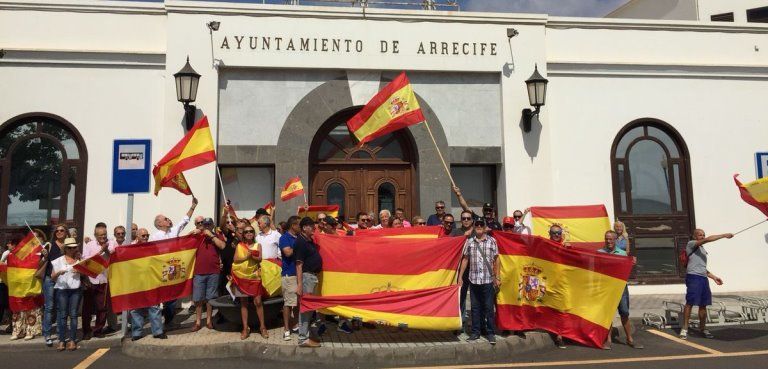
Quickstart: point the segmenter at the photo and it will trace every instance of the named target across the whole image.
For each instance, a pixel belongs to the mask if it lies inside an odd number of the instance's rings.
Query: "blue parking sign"
[[[768,152],[758,152],[755,154],[756,162],[756,169],[757,179],[763,178],[768,176]]]
[[[129,140],[114,140],[113,157],[112,186],[112,193],[118,194],[129,193],[148,193],[150,189],[151,149],[151,140],[147,139],[133,139]]]

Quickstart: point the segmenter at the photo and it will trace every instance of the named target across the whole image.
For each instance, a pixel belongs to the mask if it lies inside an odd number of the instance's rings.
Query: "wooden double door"
[[[348,221],[355,222],[357,214],[362,211],[375,214],[377,220],[379,210],[387,209],[394,213],[395,208],[403,208],[407,217],[412,217],[415,210],[412,196],[414,188],[412,177],[413,170],[411,164],[372,164],[368,165],[332,164],[324,164],[316,167],[312,175],[310,195],[310,204],[315,205],[339,205],[340,209],[339,215]]]

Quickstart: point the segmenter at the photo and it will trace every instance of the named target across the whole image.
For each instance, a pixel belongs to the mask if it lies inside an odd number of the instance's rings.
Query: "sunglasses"
[[[472,217],[461,217],[461,220],[464,221],[472,220]]]
[[[443,224],[446,225],[452,225],[455,224],[451,221],[444,221]]]
[[[513,217],[514,219],[518,219],[522,218],[522,215],[514,215]]]
[[[255,232],[255,230],[244,230],[243,233],[246,234],[254,234]]]
[[[147,235],[140,235],[137,237],[143,238],[147,238],[149,237],[148,233]]]
[[[203,223],[198,221],[193,224],[197,225],[201,225]]]
[[[415,224],[420,225],[426,225],[426,222],[418,222]]]
[[[552,235],[562,235],[563,232],[561,231],[550,231],[549,234]]]
[[[370,219],[362,218],[358,221],[361,222],[369,222],[372,220]]]
[[[439,210],[444,209],[446,208],[443,206],[436,206],[435,209]]]
[[[65,232],[68,230],[64,229],[59,229],[55,230],[55,232]]]

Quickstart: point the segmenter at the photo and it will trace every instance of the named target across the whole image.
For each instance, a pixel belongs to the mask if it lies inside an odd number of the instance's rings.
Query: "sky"
[[[457,0],[462,11],[500,12],[538,13],[559,16],[601,17],[612,11],[628,1],[629,0]],[[214,0],[212,1],[246,2],[261,3],[263,0]],[[267,3],[275,3],[280,4],[286,2],[283,0],[266,0]],[[311,3],[311,1],[300,0],[300,3]],[[444,3],[448,0],[436,0],[440,3]],[[401,0],[388,0],[394,2],[403,1]],[[418,0],[407,0],[411,2],[418,2]],[[373,2],[386,0],[369,0]],[[147,1],[163,1],[161,0],[144,0]],[[346,4],[342,6],[350,6]]]

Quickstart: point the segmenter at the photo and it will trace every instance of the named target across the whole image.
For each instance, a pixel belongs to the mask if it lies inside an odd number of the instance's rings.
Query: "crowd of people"
[[[315,219],[295,215],[277,224],[266,209],[259,209],[253,218],[241,218],[228,202],[218,221],[200,216],[194,217],[194,229],[185,233],[198,203],[194,197],[187,213],[176,223],[161,213],[154,218],[154,233],[132,224],[129,240],[125,227],[116,226],[110,238],[106,223],[96,223],[92,238],[84,237],[83,244],[78,243],[72,229],[62,225],[54,227],[50,240],[37,228],[33,232],[45,246],[40,254],[35,277],[42,281],[43,308],[12,312],[12,322],[8,328],[12,338],[29,340],[41,334],[49,348],[54,345],[52,326],[56,316],[58,351],[77,349],[78,312],[81,306],[82,340],[101,337],[118,329],[117,318],[111,308],[106,271],[94,278],[81,275],[72,267],[79,261],[97,254],[109,255],[119,248],[191,234],[204,234],[204,241],[198,246],[194,270],[192,299],[195,317],[192,333],[202,329],[205,309],[205,327],[214,329],[211,300],[227,294],[237,299],[241,317],[240,340],[250,337],[249,308],[253,304],[259,323],[259,333],[264,340],[270,336],[265,324],[264,301],[269,295],[260,283],[262,262],[266,259],[281,259],[283,340],[290,341],[295,334],[299,347],[319,347],[328,320],[335,322],[339,332],[352,334],[353,330],[348,320],[312,312],[299,313],[299,301],[302,295],[316,293],[323,262],[313,237],[315,233],[350,235],[368,229],[432,226],[441,226],[443,236],[466,238],[459,270],[460,308],[464,327],[468,326],[467,341],[476,341],[483,335],[491,345],[497,343],[494,315],[496,293],[501,286],[498,246],[493,232],[509,232],[531,235],[531,230],[524,222],[530,210],[517,210],[498,223],[493,204],[483,204],[481,215],[475,214],[464,199],[459,188],[453,187],[462,209],[459,219],[447,211],[445,201],[435,202],[435,214],[407,218],[403,209],[382,210],[377,214],[358,212],[355,225],[322,213]],[[707,270],[707,256],[704,245],[722,238],[731,238],[732,233],[706,237],[701,229],[697,229],[687,247],[687,287],[685,317],[680,337],[686,339],[691,306],[704,307],[712,303],[707,277],[722,285],[722,280]],[[180,305],[175,300],[130,311],[131,340],[143,339],[145,319],[149,321],[152,336],[157,339],[167,339],[166,331],[180,328],[173,320]],[[626,256],[632,249],[625,225],[617,220],[612,229],[605,232],[605,246],[598,252]],[[626,286],[617,309],[626,337],[626,344],[636,349],[643,346],[633,340],[629,312],[629,294]],[[561,225],[553,224],[549,230],[549,239],[565,248],[570,248]],[[0,320],[8,306],[8,288],[0,283]],[[701,335],[712,338],[706,327],[703,307],[699,312]],[[8,255],[19,239],[8,240],[0,262],[5,263]],[[230,282],[238,276],[248,276],[254,283],[246,287]],[[566,348],[562,336],[552,335],[557,347]],[[469,293],[471,304],[471,318],[467,317],[466,300]],[[610,334],[604,348],[610,349]]]

